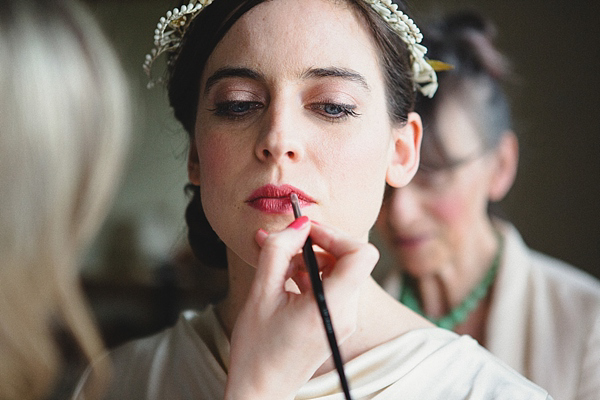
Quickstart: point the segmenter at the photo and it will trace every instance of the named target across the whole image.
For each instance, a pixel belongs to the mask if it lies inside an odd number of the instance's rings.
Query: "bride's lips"
[[[299,189],[290,185],[284,185],[278,186],[270,184],[257,189],[244,201],[250,206],[262,212],[280,214],[292,212],[292,205],[290,199],[290,194],[295,193],[298,197],[300,206],[302,207],[316,202],[315,200]]]

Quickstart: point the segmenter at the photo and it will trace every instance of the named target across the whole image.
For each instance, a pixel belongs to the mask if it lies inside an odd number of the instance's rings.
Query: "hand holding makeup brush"
[[[256,233],[256,240],[261,248],[257,269],[248,299],[236,322],[231,339],[231,358],[226,398],[236,398],[239,394],[246,398],[275,399],[294,398],[300,387],[314,375],[319,375],[334,369],[333,361],[325,362],[332,356],[323,329],[314,329],[323,324],[303,263],[300,251],[310,232],[313,242],[325,251],[317,253],[330,312],[334,321],[335,332],[340,345],[355,332],[360,291],[378,260],[378,252],[372,245],[359,242],[331,228],[312,223],[305,217],[300,217],[281,232],[269,234],[261,230]],[[286,282],[291,277],[299,287],[299,293],[286,290]],[[279,393],[262,392],[266,388],[277,388]],[[273,385],[272,382],[286,382],[281,385]]]

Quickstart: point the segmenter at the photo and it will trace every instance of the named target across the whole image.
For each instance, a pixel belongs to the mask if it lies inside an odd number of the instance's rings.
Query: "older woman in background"
[[[78,282],[78,260],[84,247],[95,233],[104,217],[116,186],[128,140],[130,112],[126,81],[116,57],[96,24],[79,4],[64,0],[1,0],[0,5],[0,325],[0,399],[34,399],[47,397],[60,373],[61,352],[55,338],[58,326],[72,334],[87,357],[98,355],[103,346],[85,305]]]
[[[546,389],[556,400],[600,398],[600,284],[593,278],[569,265],[529,249],[512,224],[493,216],[489,211],[489,205],[502,199],[513,184],[518,164],[518,142],[511,126],[510,107],[500,85],[508,72],[506,60],[493,45],[494,29],[488,21],[473,13],[459,13],[437,22],[424,34],[430,57],[453,65],[454,69],[439,74],[439,89],[434,99],[420,98],[415,109],[424,120],[421,166],[412,182],[404,188],[389,189],[376,227],[392,252],[395,264],[380,280],[389,293],[439,326],[472,336],[515,369]]]

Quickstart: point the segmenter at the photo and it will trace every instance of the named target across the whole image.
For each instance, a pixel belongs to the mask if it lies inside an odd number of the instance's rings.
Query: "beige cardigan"
[[[519,372],[548,391],[555,400],[600,400],[600,281],[587,274],[558,260],[529,249],[513,225],[496,220],[495,225],[505,239],[504,251],[493,290],[491,308],[486,327],[486,347],[495,355]],[[400,281],[383,254],[384,265],[378,267],[376,278],[392,296],[399,298]]]
[[[533,381],[548,390],[555,400],[600,400],[600,281],[567,264],[529,249],[513,225],[498,222],[498,227],[505,238],[505,249],[494,289],[491,308],[486,331],[486,347],[494,354]]]

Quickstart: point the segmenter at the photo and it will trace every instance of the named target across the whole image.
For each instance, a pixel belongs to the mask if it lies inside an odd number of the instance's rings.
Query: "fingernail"
[[[258,232],[261,236],[266,237],[270,234],[269,233],[263,229],[262,228],[258,230]]]
[[[255,239],[259,246],[261,246],[269,235],[268,232],[263,229],[259,229],[256,234]]]
[[[301,216],[293,221],[292,223],[288,225],[288,228],[292,228],[296,230],[300,230],[309,220],[310,219],[306,216]]]

